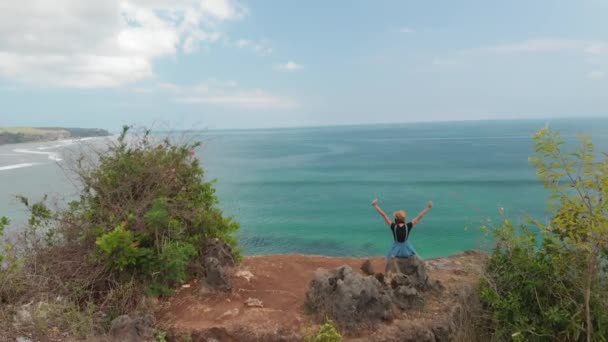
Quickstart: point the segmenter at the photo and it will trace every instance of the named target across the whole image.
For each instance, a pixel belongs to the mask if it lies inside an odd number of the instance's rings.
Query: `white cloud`
[[[598,80],[603,79],[607,76],[606,72],[597,70],[593,71],[592,71],[587,74],[588,78],[594,80]]]
[[[200,3],[201,11],[212,16],[223,20],[227,20],[235,18],[240,18],[246,15],[247,11],[245,7],[237,3],[229,1],[223,0],[207,0]]]
[[[287,63],[281,64],[276,64],[275,66],[275,70],[286,72],[291,72],[300,70],[304,67],[303,66],[297,63],[292,61],[288,61]]]
[[[158,83],[150,88],[140,88],[134,89],[135,92],[142,93],[168,93],[176,103],[193,105],[200,104],[226,108],[250,110],[272,110],[289,109],[297,107],[297,103],[291,98],[271,93],[267,91],[259,89],[248,89],[240,87],[237,82],[230,80],[226,81],[214,79],[210,79],[206,81],[192,86],[181,86],[169,83]]]
[[[254,41],[245,39],[241,39],[234,42],[235,46],[241,49],[249,49],[259,55],[263,56],[267,56],[273,53],[273,49],[270,45],[270,43],[266,40]]]
[[[608,42],[600,41],[581,40],[561,39],[530,39],[524,41],[513,43],[488,46],[468,50],[469,53],[486,53],[505,54],[528,53],[558,52],[569,51],[582,53],[587,56],[608,55]]]
[[[289,109],[294,107],[295,103],[291,100],[273,95],[258,89],[255,90],[245,91],[229,94],[203,95],[178,98],[176,102],[194,104],[198,103],[215,105],[225,107],[244,109],[262,110],[263,109],[269,110],[278,109]]]
[[[478,52],[499,53],[515,53],[538,52],[549,52],[581,49],[585,47],[585,42],[576,40],[552,39],[533,39],[515,43],[495,45],[493,46],[483,47],[476,49],[472,50]]]
[[[234,0],[108,0],[100,1],[60,0],[52,1],[23,0],[0,2],[0,77],[8,78],[35,85],[73,87],[112,87],[155,77],[153,64],[156,59],[175,55],[180,51],[187,53],[195,51],[200,44],[217,42],[222,36],[220,29],[223,22],[240,19],[247,15],[247,9]]]
[[[461,51],[444,60],[455,60],[460,64],[474,58],[487,58],[493,56],[524,56],[528,54],[532,54],[549,53],[553,56],[559,53],[564,54],[568,54],[569,58],[580,59],[581,63],[591,67],[596,70],[608,69],[608,41],[565,39],[530,39],[514,43],[485,46]],[[591,71],[586,76],[592,79],[599,79],[604,77],[604,71]],[[432,65],[444,65],[441,63],[437,63],[438,59],[432,61]]]

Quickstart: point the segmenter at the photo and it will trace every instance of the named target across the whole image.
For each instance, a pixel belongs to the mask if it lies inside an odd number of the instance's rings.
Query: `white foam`
[[[39,163],[20,163],[22,164],[17,164],[5,166],[0,166],[0,171],[4,171],[9,170],[23,168],[34,166],[38,164]]]
[[[35,151],[24,149],[14,149],[13,152],[17,153],[30,154],[47,155],[49,160],[58,161],[62,161],[62,160],[57,152],[49,152]]]
[[[39,150],[45,150],[59,148],[69,146],[74,144],[80,142],[91,140],[97,138],[95,137],[88,137],[86,138],[68,139],[56,141],[57,144],[47,146],[43,146],[36,148]]]

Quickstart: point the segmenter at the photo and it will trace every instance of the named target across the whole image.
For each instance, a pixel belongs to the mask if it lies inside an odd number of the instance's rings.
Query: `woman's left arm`
[[[429,201],[426,208],[418,214],[418,216],[413,219],[412,222],[413,225],[417,225],[421,220],[430,210],[433,206],[433,202],[431,201]]]

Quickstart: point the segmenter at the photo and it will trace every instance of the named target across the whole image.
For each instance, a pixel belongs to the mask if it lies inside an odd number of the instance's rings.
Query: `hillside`
[[[30,127],[12,127],[4,128],[0,127],[0,145],[40,141],[48,141],[64,139],[106,136],[111,135],[107,130],[91,128],[71,128],[49,127],[42,127],[38,128]]]

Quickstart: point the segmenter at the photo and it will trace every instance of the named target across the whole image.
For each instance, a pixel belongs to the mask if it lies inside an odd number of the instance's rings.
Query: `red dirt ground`
[[[357,271],[365,259],[296,255],[247,256],[235,271],[247,271],[254,275],[249,281],[243,276],[232,275],[233,292],[229,293],[201,293],[199,284],[195,282],[189,284],[163,304],[157,315],[161,327],[176,334],[190,335],[197,332],[216,330],[223,332],[216,339],[229,341],[242,339],[233,336],[250,336],[252,341],[267,336],[284,336],[288,340],[292,339],[297,340],[309,333],[314,323],[310,317],[304,313],[303,307],[305,296],[314,273],[319,268],[333,268],[348,264]],[[430,277],[441,281],[447,289],[439,295],[425,294],[426,304],[421,311],[404,313],[398,320],[407,320],[408,324],[417,320],[422,322],[446,314],[457,299],[459,291],[476,283],[484,259],[482,253],[469,252],[446,258],[426,260],[427,270]],[[388,334],[397,327],[397,321],[379,328],[373,336],[381,336],[383,331]],[[384,258],[371,258],[374,269],[379,272],[384,271]],[[243,303],[249,298],[262,300],[263,308],[249,307]],[[372,337],[370,333],[357,337],[363,340],[368,340]]]

